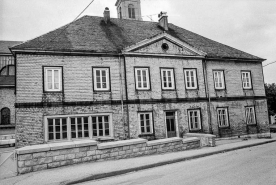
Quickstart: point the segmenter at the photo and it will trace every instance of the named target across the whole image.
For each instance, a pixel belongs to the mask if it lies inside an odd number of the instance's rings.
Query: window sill
[[[218,128],[222,130],[223,129],[230,129],[230,126],[222,126]]]
[[[63,93],[62,89],[61,91],[44,91],[43,93],[47,94],[54,93]]]
[[[98,93],[111,93],[111,90],[95,90],[93,91],[96,95]]]

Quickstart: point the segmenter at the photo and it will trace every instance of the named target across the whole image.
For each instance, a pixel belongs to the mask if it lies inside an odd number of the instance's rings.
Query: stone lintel
[[[211,134],[197,133],[187,133],[183,135],[185,136],[183,137],[187,136],[185,137],[202,137],[211,138],[215,138],[216,136]]]
[[[188,143],[196,141],[200,141],[200,139],[196,137],[188,137],[190,138],[185,138],[183,139],[183,143]]]
[[[151,146],[164,144],[169,143],[180,141],[184,140],[183,139],[179,137],[172,137],[174,138],[169,138],[156,140],[150,141],[147,142],[147,146]]]
[[[41,145],[36,145],[28,146],[21,148],[15,150],[17,154],[23,155],[22,154],[36,153],[50,151],[50,146],[47,144],[43,144]]]
[[[96,146],[97,145],[97,141],[91,140],[80,140],[78,141],[73,141],[73,142],[75,145],[75,147],[79,147],[92,146]]]
[[[98,144],[98,149],[105,149],[118,147],[123,146],[132,145],[145,143],[148,141],[145,139],[138,138],[140,139],[134,139],[119,141],[114,142],[110,142]]]

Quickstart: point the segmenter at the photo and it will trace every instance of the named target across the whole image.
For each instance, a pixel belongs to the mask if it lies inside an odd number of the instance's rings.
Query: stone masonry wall
[[[202,64],[202,60],[198,59],[192,59],[166,58],[144,57],[126,57],[126,65],[128,96],[129,99],[155,99],[178,98],[191,98],[206,97],[205,90],[203,71]],[[134,67],[149,67],[150,75],[150,82],[151,90],[147,91],[139,91],[135,89],[135,76]],[[161,76],[160,69],[161,67],[166,68],[174,68],[175,83],[176,89],[168,91],[162,90],[161,83]],[[185,90],[184,72],[184,68],[196,68],[197,70],[198,89],[194,90]]]
[[[45,102],[53,102],[65,101],[69,102],[76,101],[89,101],[112,100],[120,100],[122,93],[125,98],[123,61],[119,62],[118,57],[96,57],[82,56],[50,56],[28,55],[17,55],[17,94],[16,103]],[[43,66],[53,66],[51,67],[59,66],[63,66],[63,83],[64,93],[43,93]],[[110,70],[111,92],[93,92],[92,71],[92,67],[109,67]],[[120,71],[122,75],[120,77]]]
[[[14,88],[0,88],[0,112],[2,108],[6,107],[10,109],[10,123],[13,125],[15,125],[15,106],[14,108],[15,99]],[[1,112],[0,114],[0,125],[1,123]]]
[[[16,150],[17,155],[17,159],[18,173],[21,174],[42,170],[80,163],[87,162],[91,162],[120,159],[136,157],[146,155],[158,154],[162,153],[171,152],[181,151],[191,149],[200,148],[200,139],[196,138],[190,138],[186,139],[178,138],[170,138],[168,139],[158,140],[152,141],[148,141],[144,139],[137,139],[97,144],[97,141],[79,141],[63,143],[59,143],[42,145],[31,146],[22,148]]]
[[[240,62],[228,61],[224,62],[220,61],[208,61],[207,64],[207,77],[208,85],[211,97],[218,97],[222,96],[222,97],[245,96],[265,96],[265,92],[264,85],[262,69],[262,63],[260,62]],[[213,70],[224,70],[224,72],[226,88],[225,90],[216,90],[214,89],[214,85]],[[241,72],[242,70],[249,71],[251,71],[252,85],[253,89],[251,90],[244,90],[242,86]]]
[[[121,105],[95,105],[91,106],[68,106],[56,107],[34,108],[17,108],[16,111],[17,134],[16,135],[16,148],[18,148],[30,145],[45,144],[45,136],[44,131],[45,129],[44,116],[50,116],[71,115],[84,114],[107,113],[112,113],[112,124],[113,130],[114,136],[113,134],[115,140],[120,140],[126,138],[127,131],[125,127],[124,123],[126,123],[126,106],[124,106],[124,114],[122,117],[122,109]]]
[[[253,134],[269,132],[269,123],[267,109],[267,104],[266,100],[246,100],[242,101],[234,101],[216,102],[212,102],[211,105],[211,111],[212,115],[211,119],[212,125],[212,129],[215,135],[224,137],[228,137],[249,134]],[[230,128],[229,129],[224,131],[224,135],[220,135],[219,132],[217,116],[216,109],[219,107],[228,107],[229,121]],[[256,119],[257,124],[252,126],[247,126],[246,122],[245,107],[246,106],[253,106],[255,107]]]

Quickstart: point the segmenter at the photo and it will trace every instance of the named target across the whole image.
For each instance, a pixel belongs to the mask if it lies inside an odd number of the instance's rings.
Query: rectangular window
[[[110,136],[110,130],[109,117],[107,116],[92,116],[92,123],[93,133],[93,137],[99,137]]]
[[[161,69],[161,73],[162,85],[162,89],[166,90],[169,89],[175,89],[174,74],[174,70],[172,69]]]
[[[46,129],[45,133],[47,136],[46,142],[47,141],[72,140],[77,139],[85,139],[103,137],[112,137],[111,117],[111,113],[106,115],[96,115],[74,116],[62,116],[59,118],[54,117],[54,118],[51,117],[46,119]]]
[[[256,124],[255,114],[254,107],[248,107],[244,108],[246,109],[246,122],[248,125],[252,125]]]
[[[148,113],[138,113],[139,120],[140,126],[140,133],[143,134],[149,134],[153,133],[152,118],[152,113],[150,112],[146,112]]]
[[[197,80],[196,69],[184,69],[185,82],[186,88],[187,89],[197,89]]]
[[[149,68],[135,68],[135,72],[136,84],[136,89],[139,90],[148,90],[150,89],[149,74]]]
[[[97,91],[108,91],[110,90],[109,73],[109,68],[93,68],[94,80],[94,90]]]
[[[229,125],[228,117],[228,113],[227,108],[218,108],[217,111],[218,123],[219,127],[228,127]]]
[[[242,79],[243,89],[251,89],[252,88],[251,79],[251,73],[249,72],[242,72]]]
[[[196,130],[201,130],[201,123],[200,110],[188,110],[188,112],[189,126],[191,131]]]
[[[225,89],[224,76],[224,71],[215,71],[213,72],[214,78],[215,89]]]
[[[52,91],[50,92],[57,91],[62,91],[62,67],[44,67],[44,90],[47,91]]]

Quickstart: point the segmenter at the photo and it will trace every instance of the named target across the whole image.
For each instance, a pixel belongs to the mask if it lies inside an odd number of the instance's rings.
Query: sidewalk
[[[237,139],[232,139],[220,141],[217,141],[217,147],[205,147],[200,149],[184,151],[172,153],[168,153],[160,155],[156,155],[112,161],[107,161],[91,163],[86,163],[69,166],[41,171],[18,176],[13,177],[5,179],[0,180],[0,185],[11,184],[29,185],[34,184],[70,184],[108,177],[112,176],[140,170],[159,166],[173,163],[207,156],[215,154],[239,149],[274,142],[276,141],[276,134],[272,133],[272,139],[251,139],[247,140]]]

